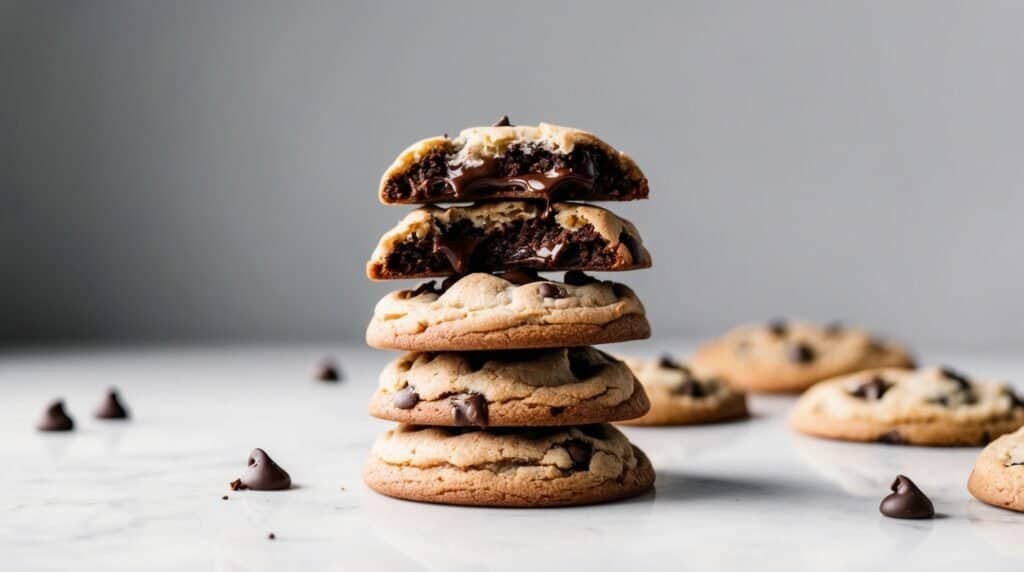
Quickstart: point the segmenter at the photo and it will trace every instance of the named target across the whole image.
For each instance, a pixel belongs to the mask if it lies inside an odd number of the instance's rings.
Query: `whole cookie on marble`
[[[619,422],[628,425],[681,425],[711,423],[748,417],[745,393],[714,377],[699,377],[687,366],[667,356],[657,360],[622,359],[630,367],[645,390],[651,403],[650,410],[643,416]]]
[[[564,283],[543,280],[527,271],[514,271],[500,276],[478,273],[448,280],[439,288],[433,283],[424,284],[414,290],[401,290],[390,293],[378,302],[366,334],[367,343],[375,348],[414,351],[459,351],[548,348],[594,345],[647,338],[651,333],[642,305],[632,290],[620,284],[595,280],[579,272],[567,272]]]
[[[377,492],[390,496],[415,501],[462,505],[505,507],[544,507],[600,503],[642,494],[653,486],[655,474],[647,457],[610,424],[557,428],[494,429],[487,430],[401,425],[376,440],[363,473],[365,483]]]
[[[636,226],[603,208],[575,203],[554,203],[547,205],[535,202],[503,201],[445,208],[430,206],[412,211],[392,229],[382,236],[367,265],[367,276],[375,280],[446,276],[452,274],[522,268],[541,270],[580,270],[613,271],[646,268],[652,264]]]
[[[898,369],[881,369],[862,372],[823,382],[811,388],[797,400],[791,419],[793,429],[810,435],[841,440],[917,445],[950,446],[966,446],[984,444],[998,436],[1015,430],[1024,424],[1024,406],[1007,384],[972,379],[949,368],[932,367],[914,370]]]
[[[991,505],[1024,513],[1024,429],[1020,429],[1015,432],[1001,436],[984,448],[980,454],[970,475],[967,486],[970,493],[979,500]]]
[[[379,386],[370,403],[370,414],[379,418],[418,425],[455,426],[473,425],[482,427],[582,425],[637,417],[647,411],[649,404],[644,390],[624,363],[591,347],[538,350],[471,352],[409,353],[394,360],[381,373]]]
[[[822,380],[853,372],[882,367],[913,367],[913,360],[908,351],[900,346],[875,339],[863,330],[834,324],[822,326],[807,322],[778,320],[768,323],[741,326],[700,347],[690,361],[691,367],[700,374],[722,378],[734,386],[756,392],[796,392],[801,391]]]
[[[537,126],[511,125],[506,116],[494,126],[467,128],[454,138],[434,137],[417,142],[402,152],[381,178],[379,195],[382,203],[393,204],[469,201],[500,198],[505,199],[583,200],[587,201],[644,199],[649,195],[648,182],[633,160],[590,133],[578,129],[542,123]]]

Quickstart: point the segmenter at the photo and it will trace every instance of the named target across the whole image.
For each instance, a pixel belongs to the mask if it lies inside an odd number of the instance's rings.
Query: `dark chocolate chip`
[[[777,337],[781,337],[786,335],[788,331],[788,326],[785,320],[779,319],[774,319],[768,323],[767,327],[769,332],[773,335]]]
[[[617,298],[625,298],[630,294],[630,290],[625,285],[618,283],[606,282],[605,283],[611,285],[613,292]]]
[[[538,288],[538,292],[542,297],[556,299],[565,297],[566,293],[562,288],[552,283],[544,282]]]
[[[659,367],[664,369],[681,370],[687,370],[687,368],[674,359],[672,356],[666,353],[661,356],[658,363]]]
[[[229,499],[228,495],[224,495],[220,498],[223,500],[229,500]]]
[[[407,386],[396,393],[393,399],[393,404],[396,408],[406,410],[411,409],[417,405],[420,400],[420,397],[413,387]]]
[[[807,364],[813,362],[816,358],[816,352],[811,346],[803,342],[795,343],[789,350],[788,355],[789,361],[800,364]]]
[[[268,534],[267,537],[269,540],[273,540],[277,538],[276,537],[275,533],[272,532]]]
[[[63,400],[59,399],[52,402],[46,409],[36,426],[37,430],[49,432],[56,431],[69,431],[73,430],[74,424],[72,418],[65,412]]]
[[[497,122],[493,124],[494,127],[511,126],[510,120],[508,116],[504,114]]]
[[[122,403],[116,388],[110,388],[107,393],[104,400],[94,412],[94,417],[101,419],[118,420],[129,419],[129,413]]]
[[[574,377],[579,380],[585,380],[591,378],[604,368],[607,364],[593,361],[588,351],[582,348],[571,348],[567,350],[568,352],[569,368]]]
[[[824,330],[825,336],[834,336],[838,335],[844,331],[844,327],[842,323],[835,321],[825,324]]]
[[[677,395],[688,396],[694,398],[701,398],[705,396],[706,392],[699,382],[692,378],[688,378],[682,385],[674,390],[673,394]]]
[[[574,439],[565,442],[563,446],[573,462],[573,470],[588,470],[593,453],[592,445],[582,440]]]
[[[550,409],[550,416],[556,417],[560,415],[565,412],[566,408],[563,406],[551,406]]]
[[[1024,407],[1024,402],[1021,398],[1014,390],[1007,388],[1005,391],[1010,400],[1013,407]]]
[[[419,285],[413,290],[408,295],[408,297],[414,297],[418,296],[422,294],[431,293],[438,293],[436,281],[431,280],[423,283]]]
[[[246,489],[259,490],[283,490],[291,487],[291,479],[289,474],[268,456],[266,452],[259,448],[255,448],[249,455],[247,468],[241,477],[229,483],[232,490],[242,490]]]
[[[328,358],[322,361],[318,368],[315,377],[317,380],[325,382],[336,382],[342,380],[342,375],[339,367],[333,359]]]
[[[643,259],[643,253],[642,248],[638,239],[625,231],[621,231],[619,237],[619,242],[625,245],[631,256],[631,262],[635,264],[641,262]]]
[[[516,285],[523,285],[543,280],[541,279],[536,270],[517,268],[503,272],[500,277]]]
[[[992,439],[990,431],[984,431],[981,436],[979,444],[983,446],[988,444]]]
[[[582,271],[576,270],[572,270],[565,273],[563,280],[564,283],[575,286],[581,286],[599,282],[596,278],[588,275]]]
[[[454,423],[458,426],[474,426],[482,428],[486,428],[488,421],[488,409],[486,400],[482,394],[476,393],[468,393],[453,396],[450,398],[451,410]]]
[[[880,443],[895,445],[901,445],[906,444],[906,440],[902,436],[898,430],[893,430],[879,436],[876,441]]]
[[[971,388],[971,382],[969,378],[953,369],[945,366],[940,369],[942,376],[955,382],[959,385],[959,389],[964,390]]]
[[[907,477],[899,474],[891,486],[892,493],[884,498],[881,503],[879,509],[882,514],[891,518],[910,519],[918,519],[933,518],[935,514],[934,507],[930,499]]]
[[[442,281],[441,288],[441,293],[446,292],[462,278],[466,275],[463,274],[454,274],[449,276]]]
[[[888,382],[880,376],[876,375],[870,380],[862,384],[850,393],[856,397],[869,400],[880,400],[887,391],[893,387],[893,384]]]

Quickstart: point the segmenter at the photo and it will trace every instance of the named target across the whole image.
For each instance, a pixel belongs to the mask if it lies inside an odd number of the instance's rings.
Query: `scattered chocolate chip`
[[[494,127],[511,126],[510,120],[508,116],[504,114],[497,122],[493,124]]]
[[[844,327],[842,323],[835,321],[829,323],[824,326],[824,332],[826,336],[834,336],[838,335],[844,331]]]
[[[777,337],[781,337],[786,335],[788,331],[788,326],[785,320],[780,319],[776,319],[769,322],[767,326],[769,332],[773,335]]]
[[[918,519],[933,518],[935,514],[932,502],[909,478],[903,475],[898,475],[891,486],[892,493],[884,498],[881,503],[879,509],[882,514],[891,518],[910,519]]]
[[[577,286],[581,286],[599,282],[597,279],[579,270],[572,270],[566,272],[563,279],[563,282],[569,285]]]
[[[955,382],[959,385],[959,389],[964,390],[971,388],[971,382],[969,378],[953,369],[945,366],[940,368],[940,372],[942,376]]]
[[[893,384],[888,382],[880,376],[875,375],[870,380],[862,384],[852,391],[850,394],[856,397],[869,400],[880,400],[887,391],[893,387]]]
[[[73,430],[74,424],[72,418],[65,412],[63,400],[59,399],[52,402],[46,409],[36,426],[37,430],[49,432],[60,431],[69,431]]]
[[[588,469],[593,453],[593,449],[591,444],[581,440],[575,439],[564,442],[563,446],[573,462],[573,470],[584,470]]]
[[[677,395],[688,396],[694,398],[700,398],[705,397],[706,393],[702,385],[693,378],[688,378],[684,383],[673,391],[673,394]]]
[[[333,359],[327,358],[321,362],[316,373],[315,378],[320,381],[327,382],[336,382],[342,380],[342,375],[339,367]]]
[[[544,282],[538,288],[538,292],[542,297],[555,299],[564,298],[566,294],[562,288],[554,284],[548,282]]]
[[[895,445],[902,445],[907,443],[898,430],[893,430],[879,436],[876,441],[880,443]]]
[[[234,490],[243,490],[247,489],[258,490],[283,490],[291,487],[291,479],[289,474],[268,456],[266,452],[259,448],[255,448],[249,455],[247,468],[241,477],[231,482],[229,486]]]
[[[220,498],[223,500],[229,500],[229,499],[228,495],[224,495]]]
[[[450,398],[451,410],[454,423],[458,426],[473,426],[484,428],[487,426],[488,418],[488,409],[486,400],[482,394],[476,393],[454,395]]]
[[[420,397],[413,387],[407,386],[395,393],[393,400],[393,405],[399,409],[408,410],[416,406],[420,400]]]
[[[521,285],[537,282],[542,280],[535,269],[524,269],[518,268],[506,271],[501,274],[500,277],[514,284]]]
[[[110,388],[107,393],[104,400],[94,412],[94,417],[101,419],[108,419],[112,420],[117,419],[121,420],[129,418],[129,413],[121,402],[119,394],[115,388]]]
[[[816,357],[816,353],[812,346],[800,341],[799,343],[795,344],[789,349],[788,355],[789,361],[800,364],[805,364],[813,362]]]
[[[275,533],[271,532],[267,535],[267,537],[269,540],[273,540],[277,538],[276,537]]]

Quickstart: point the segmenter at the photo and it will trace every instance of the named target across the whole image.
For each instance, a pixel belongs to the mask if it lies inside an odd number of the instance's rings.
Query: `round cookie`
[[[640,425],[645,426],[703,424],[744,418],[748,416],[745,393],[734,388],[716,378],[699,378],[690,369],[666,356],[658,360],[641,360],[624,358],[624,362],[629,366],[645,389],[651,404],[649,411],[644,416],[618,422],[627,425]]]
[[[1013,433],[1001,436],[982,450],[970,475],[967,486],[970,493],[979,500],[997,507],[1024,512],[1024,428]]]
[[[447,280],[439,291],[430,282],[414,290],[401,290],[390,293],[378,302],[366,334],[366,342],[374,348],[413,351],[461,351],[548,348],[594,345],[647,338],[651,333],[643,306],[631,289],[620,284],[595,280],[579,272],[566,273],[566,283],[544,281],[523,271],[499,276],[483,273],[468,274],[451,284]]]
[[[363,473],[365,483],[377,492],[390,496],[415,501],[462,505],[504,507],[544,507],[600,503],[638,495],[652,488],[656,476],[646,456],[610,424],[574,427],[484,430],[401,425],[381,436],[374,445]]]
[[[866,331],[855,328],[846,328],[836,324],[824,326],[798,321],[776,321],[768,324],[741,326],[700,347],[690,361],[690,366],[701,376],[719,377],[736,387],[756,392],[799,392],[822,380],[849,373],[880,367],[913,367],[913,359],[904,348],[872,338]]]
[[[370,402],[370,414],[378,418],[419,425],[500,427],[581,425],[638,417],[648,410],[649,404],[644,390],[624,363],[594,348],[582,347],[541,350],[474,352],[409,353],[394,360],[381,372],[378,390]]]
[[[821,383],[813,387],[798,399],[791,418],[793,429],[810,435],[841,440],[917,445],[950,446],[968,446],[988,443],[993,438],[1015,430],[1024,424],[1024,406],[1007,384],[972,380],[950,369],[935,367],[915,370],[895,369],[881,369],[857,373]]]

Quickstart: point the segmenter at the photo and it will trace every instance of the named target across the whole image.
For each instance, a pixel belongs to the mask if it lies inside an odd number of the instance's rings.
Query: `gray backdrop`
[[[555,122],[590,129],[636,158],[651,180],[652,200],[611,207],[638,223],[655,257],[655,269],[620,276],[638,289],[653,315],[657,336],[693,336],[711,333],[743,320],[776,316],[837,317],[933,345],[1012,349],[1024,343],[1021,254],[1024,243],[1024,115],[1024,2],[690,2],[661,5],[626,2],[317,3],[3,1],[0,16],[0,253],[0,335],[5,342],[359,339],[375,300],[391,286],[367,282],[362,269],[376,239],[407,210],[376,203],[377,177],[399,151],[416,139],[509,115],[516,123]]]

